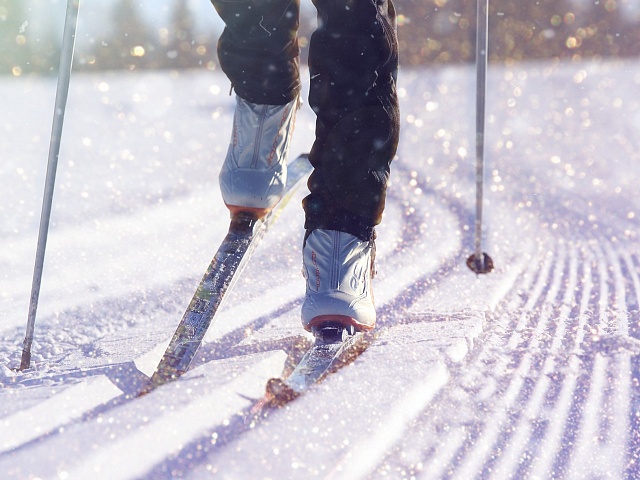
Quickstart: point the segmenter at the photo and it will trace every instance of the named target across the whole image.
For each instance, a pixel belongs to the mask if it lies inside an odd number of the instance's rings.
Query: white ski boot
[[[233,215],[241,212],[250,214],[256,218],[260,218],[270,211],[281,199],[287,176],[286,163],[291,135],[293,131],[298,103],[297,98],[285,105],[267,105],[253,104],[236,95],[236,105],[231,142],[219,178],[223,200]]]
[[[311,331],[325,324],[339,323],[346,327],[352,326],[359,331],[368,331],[375,327],[376,313],[371,289],[372,269],[373,241],[363,241],[350,234],[338,231],[317,229],[312,231],[306,240],[303,252],[303,274],[306,279],[306,295],[302,310],[302,322],[305,329]]]

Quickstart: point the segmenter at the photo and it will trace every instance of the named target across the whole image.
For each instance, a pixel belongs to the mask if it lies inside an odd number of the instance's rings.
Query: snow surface
[[[99,478],[269,478],[640,479],[640,251],[639,240],[640,62],[630,60],[592,63],[527,63],[489,69],[486,246],[497,267],[494,273],[476,278],[463,263],[473,249],[474,200],[474,69],[468,66],[402,71],[400,82],[403,128],[383,225],[379,228],[378,271],[375,293],[380,316],[377,338],[361,357],[285,408],[257,420],[250,416],[251,400],[261,397],[267,379],[281,374],[309,341],[298,320],[304,286],[300,275],[301,191],[267,235],[211,328],[191,370],[180,379],[138,399],[135,395],[158,361],[226,229],[227,215],[217,187],[217,173],[227,148],[233,105],[225,77],[215,72],[117,73],[73,76],[63,138],[53,216],[34,345],[32,370],[16,374],[26,322],[56,79],[0,78],[3,113],[0,123],[0,267],[0,478],[72,479]],[[313,139],[313,115],[306,105],[300,113],[292,152],[307,151]]]

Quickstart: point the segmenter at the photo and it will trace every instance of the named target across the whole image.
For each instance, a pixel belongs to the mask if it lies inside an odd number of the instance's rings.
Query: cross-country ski
[[[232,215],[229,230],[203,277],[158,366],[144,392],[177,378],[186,372],[227,293],[237,280],[256,247],[267,231],[270,225],[279,215],[310,170],[307,155],[301,155],[288,166],[288,181],[281,202],[263,218],[257,219],[241,214]]]

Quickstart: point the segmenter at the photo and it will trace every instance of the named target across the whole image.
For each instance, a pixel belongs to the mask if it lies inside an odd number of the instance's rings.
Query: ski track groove
[[[258,361],[268,367],[264,369],[258,364],[254,365],[241,375],[206,394],[200,396],[182,407],[165,413],[164,417],[159,418],[130,433],[126,437],[99,451],[74,468],[71,478],[90,478],[95,475],[101,476],[104,470],[114,458],[120,458],[129,455],[136,450],[136,446],[153,442],[155,447],[137,452],[138,469],[134,476],[145,475],[148,465],[152,465],[179,450],[195,435],[206,432],[210,423],[222,423],[248,402],[245,398],[233,394],[247,384],[251,384],[253,389],[260,380],[266,382],[268,375],[261,372],[270,370],[274,371],[279,362],[277,358],[266,357]],[[131,478],[131,464],[121,470],[107,469],[109,478]],[[182,425],[181,429],[174,428],[176,423]],[[217,408],[210,408],[214,403]]]
[[[567,478],[570,471],[571,462],[574,456],[575,446],[578,441],[586,396],[584,393],[588,387],[584,371],[593,371],[593,358],[584,356],[583,346],[586,339],[591,338],[595,332],[592,322],[594,315],[593,308],[597,302],[596,293],[600,279],[595,253],[588,245],[585,249],[586,255],[583,262],[584,270],[582,295],[580,305],[580,311],[585,313],[577,318],[582,321],[581,326],[576,333],[575,347],[569,363],[570,373],[569,385],[573,386],[575,390],[567,392],[568,410],[562,440],[565,446],[570,444],[571,448],[562,448],[553,462],[552,472],[560,478]],[[575,366],[575,371],[570,368]]]
[[[568,335],[566,345],[567,351],[572,352],[561,385],[561,389],[556,398],[554,411],[547,414],[548,419],[553,418],[554,421],[549,421],[546,433],[539,446],[538,451],[547,453],[538,455],[534,458],[530,468],[531,472],[531,478],[554,478],[558,476],[554,470],[554,459],[559,458],[563,451],[563,440],[566,436],[563,432],[567,426],[571,409],[571,405],[578,379],[580,364],[575,354],[584,336],[590,293],[593,286],[591,278],[591,264],[588,258],[582,258],[582,264],[583,274],[581,278],[582,289],[581,294],[582,298],[577,302],[579,306],[575,316],[577,324],[574,330],[575,334],[573,348],[570,348],[570,341],[572,337]],[[567,290],[565,301],[569,295]]]
[[[471,437],[472,433],[468,432],[465,424],[448,431],[449,441],[434,445],[428,445],[421,446],[422,451],[430,453],[415,465],[409,465],[403,469],[410,472],[422,470],[424,479],[439,478],[447,478],[452,474],[450,465],[463,458],[474,441]],[[531,261],[528,268],[522,273],[525,288],[534,284],[543,284],[540,278],[545,276],[544,272],[549,268],[551,262],[547,262],[547,269],[534,267],[535,262]],[[502,316],[499,321],[504,320],[505,324],[494,325],[494,329],[507,332],[513,320],[507,316]],[[509,360],[503,357],[503,361],[492,367],[497,371],[503,371],[507,366]],[[522,300],[520,296],[516,294],[512,300],[508,301],[511,308]],[[430,427],[418,423],[415,430],[425,430]],[[437,438],[427,438],[431,441],[437,441]],[[542,292],[542,288],[537,288],[538,292]],[[438,426],[431,428],[436,431]],[[448,403],[446,399],[443,403]],[[426,414],[423,418],[427,418]]]
[[[416,417],[431,401],[448,380],[448,373],[445,367],[441,366],[425,381],[419,382],[394,405],[388,415],[373,433],[359,441],[338,463],[326,478],[330,480],[351,480],[366,479],[374,470],[377,465],[379,458],[401,439],[408,423]]]
[[[622,261],[623,276],[630,279],[631,285],[629,286],[631,301],[627,301],[628,311],[637,313],[639,307],[638,302],[638,298],[640,290],[640,279],[638,276],[638,268],[634,263],[633,257],[626,248],[620,249],[620,254]],[[633,335],[633,330],[630,330],[629,334]]]
[[[549,303],[554,301],[559,292],[566,253],[564,245],[560,243],[560,248],[554,259],[555,269],[549,268],[551,285],[547,292],[541,289],[532,297],[543,302],[539,308],[540,314],[533,330],[533,334],[527,346],[523,345],[517,348],[526,351],[511,377],[506,393],[501,399],[501,408],[496,408],[494,413],[485,424],[488,428],[483,431],[482,441],[477,443],[475,448],[466,454],[464,459],[456,473],[460,478],[471,478],[478,471],[491,471],[495,458],[488,458],[492,452],[501,452],[502,445],[508,444],[512,433],[514,429],[512,424],[507,428],[502,428],[514,415],[517,410],[518,398],[528,398],[531,388],[528,381],[529,373],[535,366],[535,353],[540,347],[540,339],[551,315]],[[528,318],[533,321],[535,310],[533,302],[529,301],[525,306],[525,311],[529,310]]]
[[[86,414],[87,410],[108,402],[121,393],[105,376],[99,376],[71,386],[37,404],[30,408],[1,419],[2,431],[0,435],[0,455],[14,451],[24,445],[46,436],[55,434],[61,426],[65,426],[78,421]],[[38,425],[34,426],[32,421],[36,419],[41,419]]]
[[[631,403],[633,392],[631,373],[638,362],[623,340],[638,332],[628,324],[637,307],[640,290],[637,259],[618,244],[603,238],[541,244],[538,254],[542,261],[534,268],[534,256],[503,303],[507,312],[520,311],[516,316],[505,314],[493,315],[483,345],[463,363],[460,368],[477,369],[488,376],[482,384],[495,386],[488,400],[479,399],[474,408],[485,408],[487,415],[481,424],[467,423],[463,419],[453,425],[431,420],[437,411],[456,404],[455,389],[465,387],[454,373],[451,381],[413,424],[413,439],[420,438],[421,444],[411,446],[421,455],[401,455],[409,446],[397,446],[395,453],[389,452],[383,464],[393,464],[400,472],[418,475],[423,480],[442,478],[530,479],[635,478],[638,450],[629,434],[639,422]],[[506,345],[509,353],[495,360],[490,348],[493,341]],[[446,432],[446,440],[438,437],[438,432]],[[519,293],[530,292],[524,301]],[[430,433],[419,437],[417,431]]]
[[[397,447],[397,451],[402,452],[414,450],[422,451],[414,456],[419,458],[406,465],[401,454],[398,460],[390,453],[383,463],[398,463],[397,467],[402,473],[417,474],[424,480],[439,478],[449,478],[451,474],[451,465],[455,462],[457,457],[462,457],[469,444],[473,444],[472,433],[464,424],[459,426],[445,427],[448,441],[438,442],[438,432],[444,427],[437,425],[432,425],[429,421],[432,417],[438,415],[438,401],[426,410],[433,413],[425,413],[414,422],[413,429],[414,433],[428,431],[435,432],[430,436],[424,437],[418,434],[407,436],[415,440],[410,444]],[[514,285],[510,290],[516,294],[505,298],[509,311],[515,308],[523,301],[520,292],[528,290],[532,284],[541,283],[540,276],[544,277],[544,268],[540,268],[538,264],[532,259],[520,275],[522,282],[520,290]],[[505,332],[514,326],[512,317],[505,315],[501,315],[494,318],[496,322],[492,327],[494,331]],[[458,403],[453,398],[453,402],[446,398],[440,402],[446,405],[439,407],[445,410]],[[483,364],[483,349],[478,352],[472,352],[472,356]],[[548,260],[549,255],[542,253],[544,246],[539,246],[538,254]],[[425,443],[420,445],[416,444],[415,439],[424,439]],[[506,358],[505,364],[494,368],[498,370],[506,368]],[[552,262],[548,261],[548,268]]]
[[[629,350],[619,350],[617,355],[612,356],[612,366],[614,367],[610,373],[610,380],[609,384],[610,390],[609,396],[612,412],[624,412],[624,414],[611,414],[606,420],[612,419],[609,426],[607,456],[615,461],[615,471],[623,472],[625,468],[625,459],[618,453],[627,451],[626,440],[630,425],[629,419],[631,411],[631,379],[627,372],[631,371],[631,356]],[[605,246],[608,259],[613,266],[613,272],[615,287],[615,300],[616,336],[629,337],[628,312],[628,301],[627,288],[621,262],[621,255],[608,241]]]
[[[133,454],[136,459],[136,478],[143,477],[146,470],[156,462],[181,450],[183,445],[196,432],[205,431],[211,423],[222,424],[237,411],[249,403],[247,399],[237,393],[243,390],[255,395],[259,387],[281,364],[281,353],[271,352],[252,359],[245,358],[244,366],[231,368],[226,373],[222,367],[210,373],[211,381],[200,382],[201,375],[189,373],[190,389],[170,384],[177,396],[189,393],[191,388],[200,389],[200,395],[193,397],[191,402],[184,401],[168,405],[153,401],[153,392],[133,403],[122,395],[108,402],[105,408],[98,406],[91,410],[73,412],[61,428],[50,431],[16,447],[12,451],[0,453],[0,471],[10,472],[9,478],[25,478],[28,471],[32,475],[37,471],[36,477],[53,478],[55,470],[60,472],[61,464],[55,465],[46,452],[65,441],[62,432],[74,432],[78,434],[74,439],[74,463],[66,462],[65,478],[132,478],[131,464],[127,462],[113,463],[114,458],[122,460]],[[118,415],[118,410],[128,403],[139,409],[133,417]],[[27,449],[29,443],[34,444],[33,448],[42,459],[38,465],[30,465],[31,455]],[[128,428],[124,434],[117,425],[124,421],[137,428]],[[63,392],[52,397],[49,401],[62,401]],[[141,451],[136,447],[142,444],[154,446]],[[104,379],[99,377],[92,380],[94,384]],[[182,428],[175,428],[174,419]],[[211,404],[217,404],[213,410]]]
[[[630,367],[629,371],[632,372],[631,384],[632,390],[632,403],[628,417],[629,426],[628,427],[630,432],[627,459],[627,479],[633,479],[640,478],[640,414],[640,379],[639,375],[640,369],[640,354],[630,358]],[[632,322],[629,328],[629,333],[631,338],[637,340],[640,336],[640,318],[639,314],[640,292],[640,280],[638,274],[640,268],[637,255],[632,255],[627,249],[623,249],[621,254],[624,261],[623,263],[625,272],[631,279],[633,303],[628,303],[631,308],[629,314],[629,319]]]
[[[511,441],[506,443],[508,447],[497,463],[493,470],[493,478],[508,478],[511,472],[524,468],[534,455],[527,451],[536,445],[528,445],[529,438],[533,433],[536,419],[543,418],[543,423],[548,423],[544,410],[552,384],[550,376],[555,370],[556,366],[555,354],[557,355],[566,333],[566,324],[569,318],[572,297],[577,285],[577,258],[576,251],[573,247],[570,252],[568,273],[569,277],[562,301],[560,313],[555,322],[557,328],[553,337],[549,351],[550,355],[546,357],[538,381],[526,402],[523,413],[519,419],[519,423],[514,426],[515,434]],[[540,449],[549,453],[549,450]]]

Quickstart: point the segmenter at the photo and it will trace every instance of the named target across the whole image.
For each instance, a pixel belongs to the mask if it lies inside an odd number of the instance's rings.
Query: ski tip
[[[467,259],[466,264],[470,270],[477,274],[485,274],[489,273],[494,269],[494,265],[493,261],[489,255],[483,252],[482,254],[482,258],[478,258],[476,254],[473,254]]]
[[[252,424],[257,420],[266,418],[273,411],[285,406],[300,395],[300,394],[287,385],[281,378],[272,378],[267,382],[266,393],[261,399],[255,401],[250,409],[248,414],[245,418],[245,424]]]
[[[281,378],[272,378],[267,382],[266,393],[264,400],[267,406],[274,407],[282,407],[296,398],[301,394],[292,388]]]

